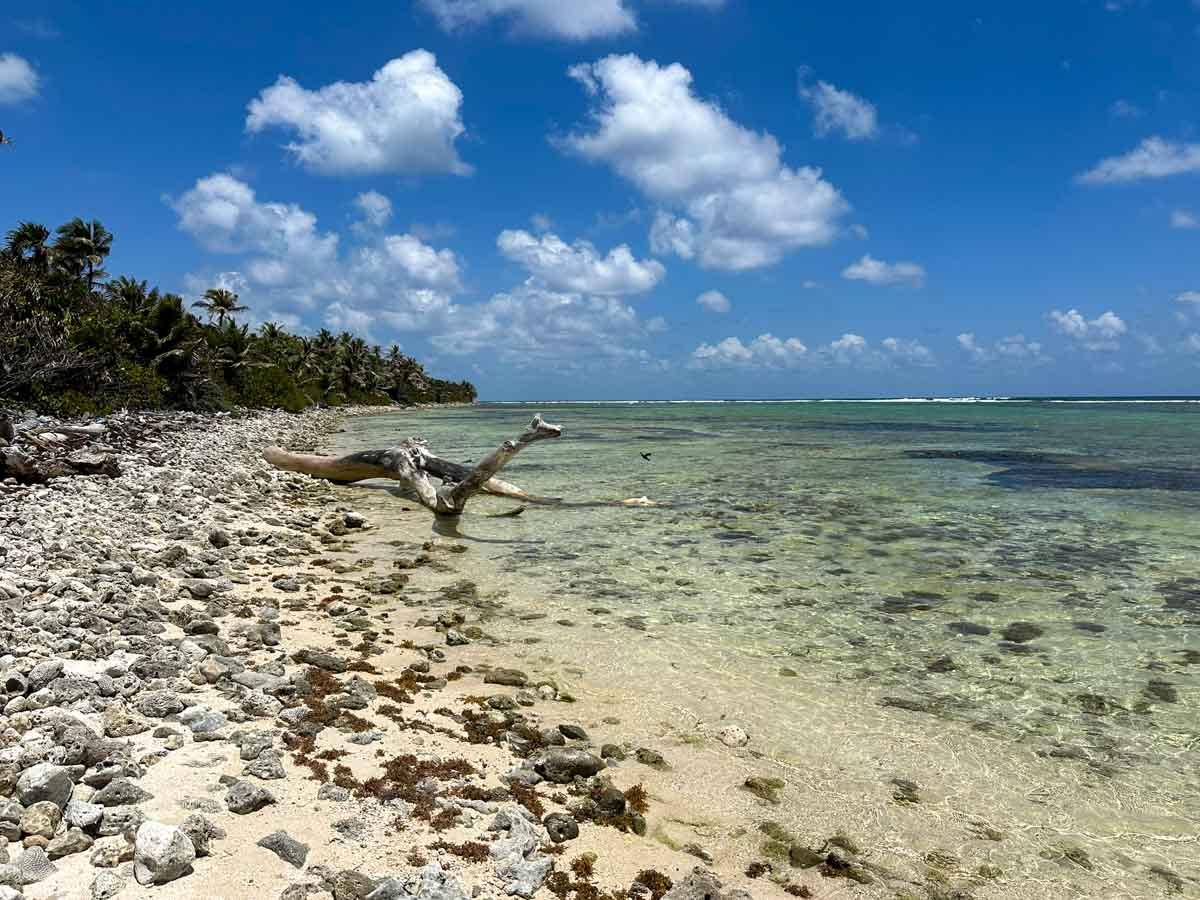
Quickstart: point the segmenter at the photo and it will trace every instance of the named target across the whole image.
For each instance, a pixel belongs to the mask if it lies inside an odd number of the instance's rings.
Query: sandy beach
[[[400,546],[350,507],[353,491],[270,469],[258,457],[269,442],[305,448],[336,428],[343,414],[182,417],[151,444],[120,455],[122,475],[63,478],[42,486],[7,487],[1,498],[6,539],[0,569],[8,641],[3,767],[11,800],[3,815],[7,858],[0,881],[30,897],[356,897],[561,896],[700,897],[710,881],[687,874],[710,858],[729,888],[753,885],[752,896],[804,896],[803,875],[776,883],[740,872],[749,861],[723,851],[723,823],[675,820],[676,797],[700,788],[706,772],[622,739],[619,717],[581,721],[581,706],[477,625],[488,608],[469,584],[470,549],[456,541],[416,539],[431,526],[427,513],[407,512],[415,539]]]
[[[567,608],[481,553],[488,519],[478,515],[464,539],[436,535],[431,514],[379,483],[340,486],[273,469],[260,459],[266,445],[342,452],[352,411],[179,417],[148,443],[119,453],[122,475],[61,478],[41,486],[6,486],[0,497],[0,597],[4,598],[6,704],[0,770],[9,802],[1,814],[0,882],[35,898],[112,897],[435,898],[526,896],[578,898],[991,897],[1085,897],[1070,871],[1092,865],[1085,850],[1065,840],[1054,843],[1063,877],[1011,878],[1004,869],[1043,847],[1033,834],[1002,832],[980,805],[969,815],[953,794],[971,773],[929,769],[978,749],[971,729],[946,723],[920,740],[896,740],[883,772],[855,747],[857,732],[886,733],[908,712],[877,708],[871,720],[837,722],[836,709],[850,697],[811,692],[812,715],[830,718],[786,758],[764,751],[753,697],[675,695],[669,685],[639,686],[601,641],[622,627],[631,648],[651,649],[655,636],[605,619],[599,606],[590,628],[564,616]],[[1003,781],[1039,777],[1032,757],[1011,770],[998,759],[980,769]],[[1155,878],[1167,889],[1184,884],[1166,865]],[[921,770],[921,785],[900,776]]]

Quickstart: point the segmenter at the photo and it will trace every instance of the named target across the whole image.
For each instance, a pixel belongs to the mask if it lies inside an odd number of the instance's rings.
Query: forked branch
[[[412,493],[421,504],[439,516],[459,517],[470,498],[481,491],[533,503],[556,501],[531,495],[520,488],[494,477],[522,450],[536,441],[561,437],[562,427],[548,424],[537,414],[528,429],[514,441],[507,441],[472,469],[431,455],[424,439],[409,438],[389,449],[357,452],[340,458],[291,453],[278,447],[268,447],[263,456],[274,467],[343,483],[349,483],[374,478],[386,478],[398,481]],[[439,486],[434,486],[433,477],[444,482]]]

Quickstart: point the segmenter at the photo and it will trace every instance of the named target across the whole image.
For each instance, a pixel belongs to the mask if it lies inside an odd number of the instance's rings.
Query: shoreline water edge
[[[753,726],[718,709],[699,717],[694,697],[671,711],[669,686],[658,685],[645,703],[627,702],[585,636],[548,644],[541,598],[510,596],[534,587],[504,574],[475,541],[435,535],[428,512],[376,485],[337,486],[268,467],[260,452],[276,442],[292,450],[328,449],[351,416],[398,412],[372,409],[212,416],[181,414],[149,441],[118,453],[122,474],[58,478],[40,486],[0,487],[0,604],[5,638],[0,672],[5,701],[0,727],[0,872],[0,898],[229,897],[450,900],[507,896],[676,900],[807,897],[1032,898],[1188,895],[1197,885],[1173,866],[1174,846],[1154,865],[1132,861],[1120,878],[1091,860],[1081,837],[1043,820],[1035,834],[1007,833],[937,789],[904,777],[930,747],[977,748],[969,729],[938,721],[926,747],[897,739],[893,766],[865,786],[860,768],[847,764],[841,791],[832,791],[838,746],[856,723],[832,730],[810,770],[760,749]],[[980,758],[976,778],[1004,780],[1015,774]],[[1036,856],[1036,877],[1012,873],[1013,858]],[[1014,788],[1037,802],[1037,771]],[[862,728],[887,729],[888,709]],[[909,832],[923,829],[929,840],[919,847]]]

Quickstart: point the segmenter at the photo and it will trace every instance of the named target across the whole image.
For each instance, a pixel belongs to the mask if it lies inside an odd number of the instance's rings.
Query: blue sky
[[[439,374],[473,379],[485,399],[1197,393],[1200,356],[1200,6],[1196,0],[1068,0],[998,4],[854,2],[819,4],[727,0],[399,0],[393,3],[213,3],[199,4],[57,4],[40,14],[0,13],[0,126],[15,143],[0,149],[0,228],[27,218],[53,226],[75,215],[100,218],[117,236],[109,268],[194,297],[214,284],[234,287],[259,321],[276,320],[302,330],[349,328],[384,346],[396,342]]]

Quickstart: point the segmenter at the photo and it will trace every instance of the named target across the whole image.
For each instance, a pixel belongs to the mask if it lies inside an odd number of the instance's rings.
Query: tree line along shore
[[[237,318],[248,310],[234,291],[214,286],[192,301],[129,276],[112,277],[104,270],[115,236],[99,221],[76,218],[54,230],[33,222],[20,222],[7,231],[0,255],[0,407],[26,408],[61,416],[102,415],[121,408],[215,411],[235,407],[280,408],[295,412],[313,406],[468,403],[477,399],[472,383],[434,378],[394,344],[387,351],[347,332],[334,334],[324,328],[312,336],[293,334],[271,321],[253,330]]]

